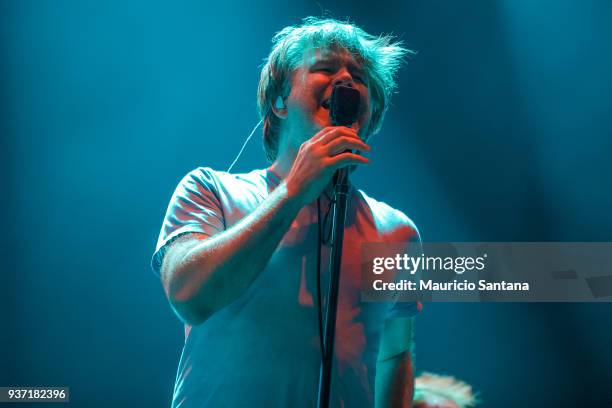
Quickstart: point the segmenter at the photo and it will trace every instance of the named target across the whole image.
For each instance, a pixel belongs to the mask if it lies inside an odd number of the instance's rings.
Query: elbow
[[[206,306],[200,299],[202,297],[201,290],[196,289],[186,273],[184,271],[176,270],[164,281],[164,288],[166,295],[173,310],[180,320],[189,325],[194,326],[201,324],[209,318],[211,314]]]
[[[210,314],[203,312],[198,308],[191,302],[186,302],[178,301],[170,297],[169,298],[170,304],[173,310],[179,319],[186,324],[192,326],[196,326],[201,324],[205,322],[208,318]]]

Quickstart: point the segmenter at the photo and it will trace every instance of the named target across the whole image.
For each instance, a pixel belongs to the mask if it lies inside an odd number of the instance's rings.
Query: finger
[[[310,140],[313,144],[319,142],[328,135],[335,130],[335,127],[331,126],[324,128],[314,135]]]
[[[342,152],[346,150],[370,151],[372,149],[361,140],[346,136],[342,136],[336,139],[335,139],[325,146],[328,155],[335,155]]]
[[[328,159],[328,164],[330,169],[335,171],[340,168],[345,167],[350,165],[367,164],[369,163],[369,159],[360,155],[349,152],[344,152],[332,157]]]
[[[342,126],[338,126],[336,127],[332,127],[332,131],[322,136],[318,141],[320,143],[324,145],[328,144],[333,140],[341,136],[348,136],[352,138],[359,139],[360,141],[360,138],[354,129]]]

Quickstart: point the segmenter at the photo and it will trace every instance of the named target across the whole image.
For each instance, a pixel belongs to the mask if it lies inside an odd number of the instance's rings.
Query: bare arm
[[[414,388],[414,377],[411,351],[413,326],[412,318],[398,318],[386,320],[382,335],[376,371],[375,386],[375,408],[407,408],[412,407]]]
[[[311,139],[303,143],[286,178],[258,208],[235,225],[212,237],[201,234],[192,234],[171,244],[164,258],[161,273],[165,291],[176,313],[189,324],[200,324],[217,311],[241,296],[264,268],[295,217],[302,207],[317,198],[329,183],[336,169],[350,165],[367,163],[368,159],[345,150],[369,150],[368,146],[361,141],[354,130],[342,127],[329,127],[323,129]]]
[[[165,256],[161,274],[165,290],[177,314],[189,324],[200,324],[217,310],[228,304],[243,293],[263,269],[292,221],[300,210],[299,202],[288,195],[286,186],[283,181],[259,208],[230,229],[212,237],[201,234],[192,234],[173,243]]]

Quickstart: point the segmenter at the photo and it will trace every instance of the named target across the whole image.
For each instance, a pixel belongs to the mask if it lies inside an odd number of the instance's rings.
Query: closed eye
[[[362,71],[358,69],[351,69],[350,71],[351,75],[355,81],[356,81],[363,84],[365,83],[365,77]]]
[[[311,72],[320,72],[328,74],[332,74],[335,72],[336,68],[333,63],[329,63],[328,61],[320,61],[311,66]]]
[[[330,74],[331,74],[335,71],[332,68],[328,67],[319,67],[315,69],[315,72],[322,72]]]

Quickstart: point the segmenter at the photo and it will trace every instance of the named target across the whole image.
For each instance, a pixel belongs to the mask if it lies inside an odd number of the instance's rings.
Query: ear
[[[287,109],[284,101],[282,97],[280,96],[279,96],[272,107],[272,109],[274,113],[277,117],[281,119],[285,119],[287,116]]]

